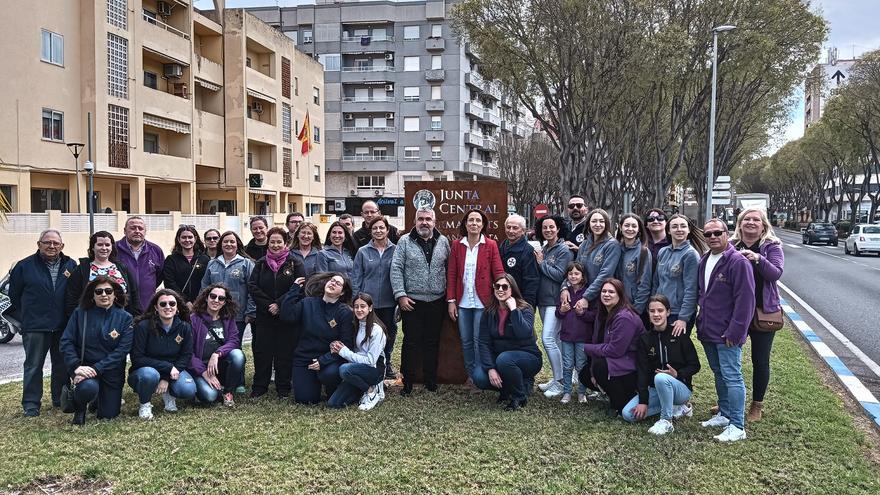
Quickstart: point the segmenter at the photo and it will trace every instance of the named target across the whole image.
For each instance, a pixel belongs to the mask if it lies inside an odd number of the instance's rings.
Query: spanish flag
[[[305,155],[310,151],[312,147],[311,140],[311,131],[309,115],[307,110],[303,123],[303,125],[298,135],[297,139],[302,143],[301,148],[301,154]]]

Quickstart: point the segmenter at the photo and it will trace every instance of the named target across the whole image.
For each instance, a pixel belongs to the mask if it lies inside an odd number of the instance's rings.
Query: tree
[[[525,138],[517,138],[510,135],[502,135],[499,143],[496,161],[500,174],[500,178],[508,182],[508,192],[517,211],[524,212],[527,208],[539,203],[554,205],[559,208],[561,204],[556,169],[558,158],[555,148],[543,135],[535,133]]]

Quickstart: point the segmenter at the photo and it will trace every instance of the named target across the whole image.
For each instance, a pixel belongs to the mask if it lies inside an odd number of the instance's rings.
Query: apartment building
[[[406,181],[495,179],[500,175],[494,161],[501,132],[511,132],[524,136],[526,127],[517,124],[521,115],[502,95],[498,84],[483,79],[479,72],[479,55],[467,44],[458,43],[448,15],[455,0],[372,1],[316,0],[314,4],[291,7],[260,7],[247,10],[289,37],[301,50],[312,55],[324,65],[327,186],[327,207],[329,211],[358,213],[364,200],[377,200],[384,214],[395,215],[403,204],[404,185]]]
[[[87,146],[75,160],[70,143],[87,143],[91,118],[91,160],[94,164],[94,209],[148,213],[179,211],[186,213],[276,213],[295,209],[317,214],[324,205],[323,102],[315,96],[323,92],[323,68],[308,55],[297,51],[292,41],[242,10],[224,10],[220,1],[214,11],[200,12],[185,0],[54,0],[29,4],[28,9],[6,9],[0,43],[5,48],[7,77],[0,78],[0,187],[18,212],[87,211],[87,178],[82,168],[89,154]],[[296,137],[308,111],[312,149],[304,156]]]
[[[838,59],[838,48],[828,48],[825,62],[815,65],[805,80],[804,117],[804,130],[814,123],[818,122],[821,117],[826,101],[839,92],[839,88],[847,83],[850,71],[857,59]]]

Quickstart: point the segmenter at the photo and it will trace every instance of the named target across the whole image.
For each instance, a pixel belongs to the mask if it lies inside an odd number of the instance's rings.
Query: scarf
[[[281,266],[286,260],[289,254],[289,250],[286,246],[282,250],[276,253],[268,250],[265,258],[267,264],[272,271],[277,274],[277,273]]]
[[[499,307],[498,312],[499,317],[499,321],[498,328],[500,336],[504,336],[505,325],[510,311],[507,307]]]

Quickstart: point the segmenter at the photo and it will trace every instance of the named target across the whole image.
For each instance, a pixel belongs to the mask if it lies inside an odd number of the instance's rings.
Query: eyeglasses
[[[506,291],[511,288],[509,284],[496,284],[498,283],[494,284],[493,283],[495,290],[502,291]]]
[[[94,289],[94,293],[96,296],[105,295],[110,295],[114,293],[114,289],[109,287],[107,288],[98,288]]]
[[[158,302],[158,304],[161,308],[170,307],[176,307],[177,304],[175,300],[171,300],[169,301],[162,301]]]
[[[344,284],[344,282],[340,280],[331,278],[331,279],[328,280],[327,284],[331,284],[339,286],[343,286]]]
[[[651,222],[661,222],[666,220],[666,216],[664,215],[650,215],[645,218],[646,222],[650,223]]]
[[[205,241],[218,241],[219,239],[220,238],[216,236],[212,236],[210,237],[205,237]]]
[[[577,209],[582,208],[586,205],[583,203],[570,203],[572,204],[568,204],[567,207],[569,209]]]
[[[221,302],[225,302],[227,298],[225,295],[220,295],[212,293],[208,293],[208,299],[213,300],[215,300]]]
[[[38,241],[44,246],[53,247],[57,247],[62,245],[63,243],[56,241]]]
[[[705,231],[704,233],[704,237],[708,238],[713,237],[720,237],[728,232],[725,231],[717,230],[715,231]]]

